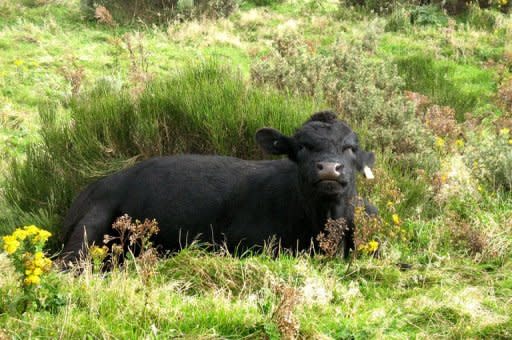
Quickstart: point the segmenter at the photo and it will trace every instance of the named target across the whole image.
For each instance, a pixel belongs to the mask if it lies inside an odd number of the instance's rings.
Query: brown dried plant
[[[119,265],[121,259],[125,252],[130,253],[135,260],[136,267],[144,281],[147,277],[142,277],[144,273],[145,274],[151,275],[153,270],[149,267],[154,267],[157,258],[157,254],[151,242],[151,237],[155,235],[159,232],[158,223],[155,219],[151,220],[146,219],[142,224],[139,220],[132,221],[131,217],[126,214],[117,219],[111,227],[118,233],[118,236],[104,235],[104,244],[111,244],[111,260],[114,267]]]
[[[109,10],[105,7],[100,5],[101,6],[96,7],[94,16],[98,23],[105,24],[109,26],[115,26],[115,22]]]
[[[83,67],[78,64],[76,58],[72,56],[68,65],[63,66],[60,70],[60,72],[66,80],[70,83],[72,95],[75,96],[79,93],[85,76],[85,71]]]
[[[317,236],[316,239],[319,243],[319,247],[323,250],[327,257],[334,257],[338,253],[340,249],[341,241],[345,233],[348,229],[346,221],[343,217],[335,220],[329,218],[326,223],[324,228],[325,234],[322,230]]]
[[[148,72],[149,64],[148,60],[149,54],[144,45],[144,35],[139,32],[132,34],[128,33],[124,35],[122,39],[129,54],[130,66],[128,78],[131,84],[131,93],[134,98],[138,98],[145,88],[147,83],[153,78],[152,74]]]
[[[280,302],[273,314],[272,318],[276,324],[283,339],[297,339],[299,331],[300,325],[299,321],[294,314],[295,307],[297,306],[301,299],[299,291],[292,287],[282,284],[275,287],[276,294],[280,295]]]

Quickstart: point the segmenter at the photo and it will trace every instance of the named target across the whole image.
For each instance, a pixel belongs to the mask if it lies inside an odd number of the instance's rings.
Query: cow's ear
[[[364,176],[368,179],[374,179],[374,175],[371,169],[373,168],[375,161],[375,156],[373,152],[367,152],[363,150],[359,149],[358,149],[356,153],[356,157],[357,169],[358,171],[363,172]]]
[[[264,151],[270,154],[277,155],[282,155],[287,154],[292,160],[295,156],[296,151],[295,144],[293,139],[282,134],[278,131],[272,128],[260,128],[256,133],[256,141]]]

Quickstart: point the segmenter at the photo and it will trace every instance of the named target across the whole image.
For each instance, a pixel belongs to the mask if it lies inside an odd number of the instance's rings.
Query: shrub
[[[467,23],[473,27],[477,29],[481,29],[489,31],[493,31],[496,27],[497,19],[496,21],[496,16],[494,12],[488,9],[482,9],[474,4],[469,6],[469,9],[467,15]]]
[[[213,62],[196,66],[187,66],[167,79],[153,80],[139,96],[133,97],[129,88],[118,89],[107,82],[102,82],[94,89],[82,92],[71,100],[64,115],[58,105],[50,104],[41,107],[41,141],[30,145],[24,161],[15,161],[10,168],[6,184],[5,194],[8,204],[22,216],[28,213],[33,221],[39,216],[47,216],[58,226],[73,196],[89,182],[140,160],[155,156],[189,152],[223,154],[255,159],[263,156],[254,143],[254,131],[263,126],[271,126],[291,134],[315,109],[312,102],[305,99],[296,99],[259,88],[249,88],[239,73],[228,68],[221,68]],[[58,235],[58,227],[52,231]]]
[[[410,12],[405,9],[401,7],[393,10],[387,20],[385,27],[385,32],[395,32],[404,31],[411,27],[411,17]]]
[[[488,131],[484,131],[470,135],[465,155],[466,164],[471,167],[475,176],[494,189],[499,189],[508,191],[512,190],[512,161],[512,136],[509,128],[504,128],[499,131],[498,135]]]
[[[371,49],[373,44],[366,44],[366,48],[357,43],[336,42],[324,51],[318,52],[292,33],[277,35],[271,52],[251,68],[251,79],[257,84],[266,84],[301,95],[311,96],[320,101],[326,101],[358,130],[368,149],[390,150],[397,156],[396,160],[406,168],[411,168],[419,165],[430,168],[436,167],[436,161],[431,152],[432,138],[415,115],[411,104],[402,93],[403,82],[393,67],[383,62],[374,60],[367,56],[367,49]]]
[[[448,22],[448,18],[446,14],[438,7],[434,5],[430,5],[428,6],[419,6],[412,10],[410,14],[410,19],[412,24],[417,25],[425,25],[442,26],[446,26]]]
[[[399,4],[403,2],[407,2],[408,1],[392,0],[346,0],[340,2],[340,6],[355,6],[360,7],[372,12],[380,14],[385,13],[389,13],[393,11],[397,6]]]
[[[94,19],[94,9],[99,6],[104,6],[112,15],[115,21],[128,22],[136,20],[141,20],[147,22],[166,22],[170,20],[205,16],[214,18],[219,17],[225,17],[232,13],[237,7],[237,0],[165,0],[161,1],[153,0],[145,0],[141,1],[135,0],[101,0],[97,1],[85,0],[81,0],[81,9],[83,14],[90,19]]]
[[[245,0],[245,2],[256,5],[257,6],[268,6],[284,2],[284,0]]]

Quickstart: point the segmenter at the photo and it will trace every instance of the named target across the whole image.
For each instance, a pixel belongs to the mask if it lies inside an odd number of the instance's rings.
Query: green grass
[[[0,236],[23,224],[35,224],[56,232],[53,243],[57,249],[59,224],[73,195],[89,181],[153,155],[192,151],[234,155],[254,159],[263,157],[252,141],[255,129],[270,125],[290,134],[309,114],[326,106],[305,96],[294,97],[287,93],[251,85],[249,69],[268,54],[276,37],[290,30],[305,38],[312,50],[325,55],[333,43],[348,44],[361,41],[369,58],[397,69],[405,84],[403,89],[424,94],[434,103],[455,108],[460,122],[467,111],[484,120],[476,129],[495,133],[493,122],[498,116],[509,117],[495,102],[500,81],[510,76],[510,63],[504,55],[512,21],[498,13],[490,30],[488,13],[456,18],[441,25],[413,25],[396,32],[384,32],[389,17],[366,13],[361,9],[339,8],[334,0],[323,3],[307,0],[287,1],[262,8],[245,3],[241,11],[224,20],[185,22],[159,26],[121,25],[110,27],[80,19],[79,1],[49,1],[44,5],[30,8],[9,0],[0,4]],[[283,287],[293,288],[299,302],[291,311],[301,338],[397,338],[510,338],[512,334],[512,266],[512,198],[509,190],[497,190],[472,174],[467,182],[457,180],[457,174],[471,171],[471,163],[449,168],[455,157],[468,157],[469,147],[457,152],[447,136],[445,150],[432,149],[441,162],[426,173],[387,150],[377,151],[376,182],[360,181],[360,192],[379,207],[382,218],[389,224],[393,213],[400,215],[404,238],[378,236],[382,251],[379,258],[360,257],[351,263],[339,259],[283,254],[275,259],[264,254],[237,257],[190,248],[157,262],[155,275],[147,286],[132,265],[125,270],[76,276],[56,271],[51,272],[48,285],[39,291],[43,307],[20,314],[17,303],[23,295],[7,258],[0,253],[0,299],[0,337],[27,338],[279,338],[283,329],[277,314]],[[372,136],[372,126],[363,120],[362,139]],[[447,176],[446,184],[438,188],[434,176]],[[478,134],[465,144],[478,147]],[[78,92],[72,95],[73,82],[80,84]],[[411,269],[401,270],[399,264],[411,264]]]
[[[125,271],[102,274],[86,273],[77,277],[62,273],[54,274],[60,282],[59,293],[66,303],[52,312],[29,312],[22,315],[0,315],[0,324],[5,334],[23,338],[30,335],[34,337],[93,337],[138,338],[146,336],[168,337],[257,338],[279,335],[275,312],[282,298],[278,285],[292,287],[300,302],[292,311],[295,322],[300,326],[300,336],[308,338],[344,338],[381,337],[392,338],[415,337],[480,337],[486,334],[506,337],[512,330],[509,319],[511,308],[506,302],[511,292],[510,280],[505,276],[511,267],[491,267],[475,266],[472,262],[438,259],[424,265],[416,264],[408,271],[401,271],[391,263],[372,259],[358,260],[348,269],[346,263],[335,260],[324,261],[307,257],[269,259],[264,256],[254,256],[242,259],[221,256],[196,250],[186,250],[175,257],[160,262],[158,271],[148,288],[133,271]],[[6,300],[1,307],[8,305]]]
[[[459,120],[464,121],[464,113],[470,112],[479,114],[484,113],[478,111],[489,108],[485,105],[491,101],[493,96],[496,91],[495,77],[493,73],[475,66],[467,65],[462,65],[449,61],[438,61],[427,55],[423,54],[396,58],[396,63],[400,74],[406,81],[406,88],[426,95],[438,104],[452,107],[457,111]]]

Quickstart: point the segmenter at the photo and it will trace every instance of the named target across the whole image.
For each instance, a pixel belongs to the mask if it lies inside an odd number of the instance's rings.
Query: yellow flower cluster
[[[39,285],[41,280],[40,277],[43,273],[48,272],[51,268],[52,261],[46,257],[44,255],[42,252],[37,252],[33,255],[29,254],[31,253],[26,253],[24,257],[25,274],[25,278],[24,283],[27,285]]]
[[[41,275],[51,269],[52,261],[44,256],[42,250],[51,233],[34,225],[30,225],[22,228],[18,228],[10,235],[2,237],[3,245],[3,249],[7,254],[11,256],[18,270],[24,274],[24,282],[26,286],[35,285],[39,285],[41,281]]]
[[[43,229],[38,228],[34,225],[30,225],[22,228],[18,228],[10,235],[2,237],[4,250],[7,254],[11,254],[15,252],[21,245],[20,241],[24,241],[25,239],[30,238],[33,245],[38,244],[45,243],[51,235],[51,233]]]
[[[19,248],[20,244],[20,243],[16,237],[12,235],[8,235],[10,236],[5,236],[1,239],[3,239],[3,248],[6,253],[10,255],[11,254],[12,254]]]
[[[100,247],[96,246],[92,246],[91,248],[90,246],[89,252],[93,260],[102,260],[106,257],[108,250],[109,249],[105,246]]]
[[[445,140],[441,137],[436,137],[435,140],[435,146],[440,149],[443,149],[445,145]]]
[[[400,218],[398,214],[393,214],[392,217],[393,223],[396,225],[400,225],[401,221]]]
[[[455,144],[456,148],[460,149],[464,148],[464,146],[465,144],[463,139],[457,139],[455,142]]]
[[[371,242],[370,240],[367,244],[363,244],[359,245],[358,250],[364,253],[368,254],[372,254],[376,252],[378,250],[379,244],[377,241],[373,240]]]

